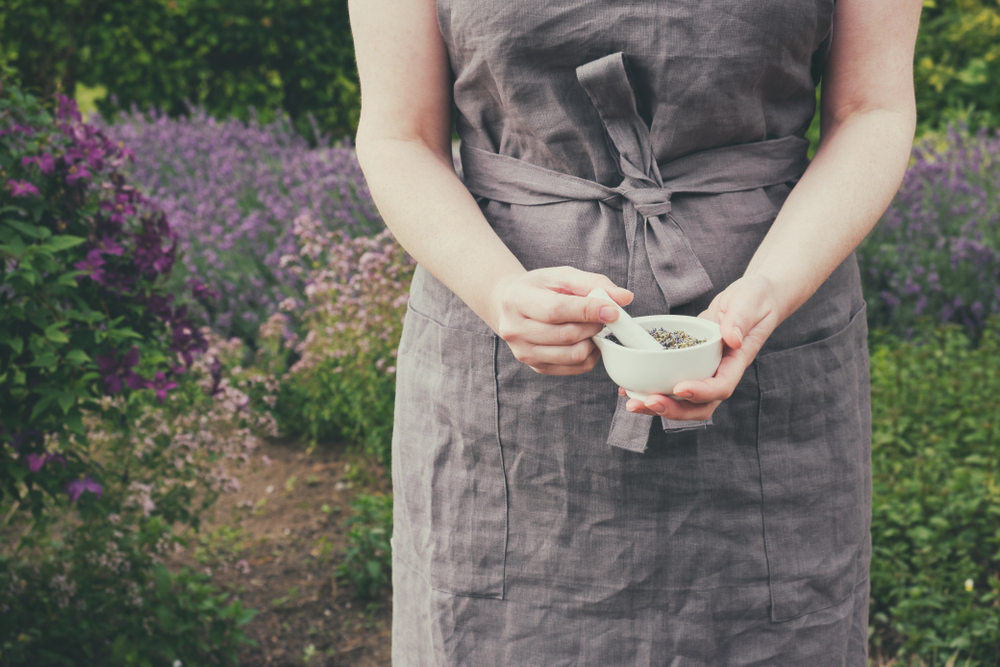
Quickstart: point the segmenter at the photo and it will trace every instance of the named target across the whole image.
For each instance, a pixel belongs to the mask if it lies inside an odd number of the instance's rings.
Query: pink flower
[[[52,155],[48,153],[45,153],[40,156],[26,157],[22,158],[22,166],[27,168],[33,164],[38,166],[43,175],[49,175],[55,170],[55,161]]]
[[[93,493],[100,499],[102,492],[102,486],[88,475],[81,479],[73,480],[66,485],[66,490],[72,502],[76,502],[85,491],[89,491]]]
[[[33,196],[40,199],[40,193],[36,186],[26,181],[21,181],[9,180],[7,185],[14,197],[22,197]]]
[[[35,454],[28,454],[29,470],[33,473],[38,473],[46,463],[50,461],[56,461],[62,464],[65,469],[66,461],[61,455],[55,454],[47,454],[43,455]]]

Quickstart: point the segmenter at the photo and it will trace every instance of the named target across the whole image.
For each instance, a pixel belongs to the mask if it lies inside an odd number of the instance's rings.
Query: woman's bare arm
[[[450,122],[451,106],[450,75],[446,51],[438,26],[434,0],[351,0],[349,6],[362,90],[362,112],[357,138],[357,153],[378,209],[396,238],[421,265],[453,291],[510,345],[517,358],[545,374],[575,374],[591,370],[600,355],[590,338],[616,317],[616,311],[596,299],[582,298],[596,287],[603,287],[623,306],[631,300],[631,294],[605,277],[564,267],[527,272],[494,232],[475,201],[452,170]]]
[[[894,196],[905,170],[910,153],[915,125],[912,62],[922,0],[838,0],[834,17],[833,41],[823,82],[821,114],[821,142],[814,160],[789,196],[767,236],[754,255],[743,277],[720,294],[703,316],[720,322],[727,349],[716,377],[704,382],[680,383],[674,394],[687,400],[679,402],[663,396],[628,403],[629,409],[679,420],[707,419],[720,402],[731,395],[741,376],[776,327],[807,300],[872,229]]]

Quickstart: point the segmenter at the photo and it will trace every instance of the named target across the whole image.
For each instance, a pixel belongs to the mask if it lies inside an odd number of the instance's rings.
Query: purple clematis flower
[[[21,445],[27,442],[41,442],[43,433],[37,429],[29,428],[24,430],[15,432],[12,435],[10,444],[14,449],[19,451]]]
[[[133,346],[129,352],[123,355],[121,359],[117,359],[117,347],[106,355],[96,355],[95,357],[104,379],[106,393],[113,395],[122,391],[124,380],[131,389],[140,389],[146,387],[146,381],[131,369],[139,362],[139,351],[138,346]]]
[[[100,202],[100,208],[110,213],[110,218],[114,223],[123,224],[126,215],[132,215],[136,213],[136,209],[131,202],[132,197],[126,193],[117,193],[113,201],[108,200]]]
[[[217,299],[220,297],[220,293],[216,290],[210,289],[203,283],[195,279],[190,279],[185,283],[191,290],[194,297],[199,300],[208,300]]]
[[[166,393],[169,390],[177,387],[179,383],[169,380],[167,380],[163,372],[157,372],[153,380],[147,382],[146,387],[156,389],[156,397],[159,403],[163,403],[165,399]]]
[[[76,185],[81,180],[90,178],[91,175],[84,164],[78,164],[74,165],[71,165],[67,171],[66,181],[68,185]]]
[[[45,153],[40,156],[26,157],[22,158],[22,166],[26,168],[33,164],[38,166],[43,175],[49,175],[55,170],[55,161],[53,157],[50,153]]]
[[[90,271],[89,277],[96,282],[103,284],[104,278],[103,270],[104,260],[99,249],[94,248],[89,252],[85,260],[75,263],[74,267],[79,270]]]
[[[40,193],[36,186],[26,181],[21,181],[9,180],[7,185],[14,197],[22,197],[33,196],[40,199]]]
[[[37,454],[29,454],[27,458],[29,463],[29,470],[33,473],[39,472],[44,465],[50,461],[55,461],[61,463],[65,469],[66,463],[63,456],[56,454],[47,454],[43,455]]]
[[[98,242],[96,248],[90,252],[98,251],[101,255],[114,255],[119,256],[123,255],[124,250],[116,241],[105,234]]]
[[[57,118],[60,120],[73,120],[78,122],[82,122],[82,117],[78,110],[76,101],[60,94],[56,96],[58,103]]]
[[[76,502],[85,491],[93,492],[99,500],[102,494],[102,486],[94,480],[88,474],[81,479],[77,479],[70,482],[66,485],[66,491],[72,502]]]

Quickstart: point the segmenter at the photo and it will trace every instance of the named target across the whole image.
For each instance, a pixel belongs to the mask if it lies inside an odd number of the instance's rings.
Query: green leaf
[[[6,469],[12,477],[18,482],[22,482],[26,476],[28,472],[28,468],[20,465],[13,465],[15,466],[10,466]]]
[[[58,323],[54,323],[45,328],[45,337],[50,341],[56,343],[68,343],[69,339],[61,329],[61,325]]]
[[[82,416],[79,410],[73,410],[64,417],[64,423],[71,432],[82,436],[86,434],[86,432],[82,420]]]
[[[24,342],[22,338],[17,336],[15,336],[4,342],[13,349],[16,355],[20,355],[23,350],[23,344]]]
[[[55,285],[77,288],[78,284],[75,277],[85,272],[73,270],[62,274],[56,279]]]
[[[9,254],[16,257],[19,257],[25,253],[26,246],[19,236],[6,245],[0,245],[0,254]]]
[[[33,421],[48,408],[57,397],[55,394],[49,394],[42,397],[35,405],[29,418],[29,421]]]
[[[82,350],[80,349],[75,349],[68,352],[65,356],[66,359],[76,365],[81,365],[90,361],[91,361],[91,357]]]
[[[57,401],[62,409],[64,414],[68,414],[70,408],[74,405],[76,397],[73,393],[61,393],[57,399]]]
[[[62,235],[60,236],[54,236],[45,243],[43,247],[55,252],[61,251],[85,243],[86,238],[68,235]]]
[[[170,594],[171,581],[171,577],[169,572],[163,564],[159,563],[155,566],[155,574],[157,590],[160,596],[165,597]]]
[[[44,238],[44,234],[41,232],[39,227],[25,223],[8,219],[3,220],[3,222],[12,227],[24,235],[32,238],[39,239]]]

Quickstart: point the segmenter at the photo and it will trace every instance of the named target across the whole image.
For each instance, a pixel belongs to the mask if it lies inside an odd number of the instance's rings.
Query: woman
[[[418,261],[400,350],[393,469],[395,495],[393,656],[395,665],[865,665],[871,484],[865,313],[853,250],[886,208],[904,172],[915,124],[911,64],[921,2],[912,0],[795,0],[749,3],[695,0],[669,2],[353,0],[350,6],[364,101],[356,148],[378,207],[399,241]],[[601,286],[634,315],[673,312],[711,318],[721,324],[726,352],[716,376],[640,402],[616,395],[590,338],[614,317],[613,309],[584,295]],[[822,141],[810,164],[804,138],[822,76]],[[452,171],[450,119],[455,101],[465,182]]]

